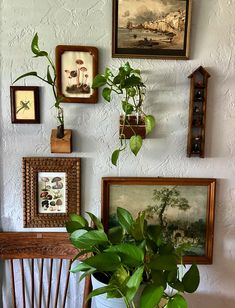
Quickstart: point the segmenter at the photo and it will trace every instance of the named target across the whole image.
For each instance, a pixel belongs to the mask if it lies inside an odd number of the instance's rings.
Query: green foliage
[[[67,225],[67,230],[70,234],[70,239],[73,245],[78,249],[79,253],[76,257],[91,253],[76,266],[71,269],[72,273],[82,272],[81,279],[91,274],[103,274],[108,280],[107,286],[90,292],[89,298],[100,294],[107,293],[107,297],[123,297],[127,307],[132,307],[132,302],[140,286],[144,286],[140,299],[140,307],[147,308],[156,308],[163,297],[166,301],[166,307],[175,308],[187,308],[187,303],[182,294],[186,291],[190,293],[195,292],[199,284],[199,272],[196,265],[192,265],[182,278],[179,277],[179,271],[177,263],[181,262],[183,249],[176,248],[163,240],[162,231],[161,226],[148,226],[145,216],[145,212],[140,212],[137,218],[133,218],[130,212],[122,208],[117,208],[117,213],[116,215],[119,226],[114,227],[106,231],[102,223],[95,215],[88,213],[94,225],[94,228],[88,227],[87,221],[82,216],[76,215],[71,215],[71,220]],[[168,286],[176,291],[169,294],[165,291]],[[179,197],[178,193],[174,192],[175,197]]]
[[[126,126],[131,127],[131,125],[128,121],[127,115],[134,114],[140,118],[145,122],[146,130],[146,134],[150,133],[154,129],[155,125],[155,118],[151,115],[146,115],[143,110],[143,105],[146,89],[146,87],[141,77],[141,73],[139,69],[134,69],[130,66],[129,62],[127,62],[121,65],[116,73],[112,72],[110,68],[106,68],[104,74],[98,74],[94,79],[92,86],[94,88],[99,88],[103,86],[102,95],[106,102],[110,102],[114,98],[113,94],[121,96],[119,100],[121,104],[121,108],[124,114],[123,131],[120,133],[121,137],[120,141],[121,145],[118,149],[114,151],[111,158],[112,164],[116,166],[121,152],[126,149],[126,145],[123,148],[122,139],[125,139],[124,128]],[[133,129],[133,138],[130,142],[130,148],[133,154],[137,155],[142,146],[142,136],[137,136]]]
[[[34,58],[42,57],[46,58],[46,59],[49,64],[47,67],[46,75],[46,79],[38,75],[38,73],[34,71],[26,73],[20,76],[14,80],[13,84],[19,80],[23,78],[32,76],[37,78],[50,85],[51,86],[55,101],[54,103],[54,107],[58,109],[61,109],[60,104],[62,101],[62,97],[58,96],[56,92],[56,70],[55,65],[52,60],[49,56],[47,52],[40,49],[38,45],[38,34],[36,33],[33,38],[31,44],[31,50],[34,55]],[[64,124],[64,119],[61,117],[59,118],[60,124]]]
[[[164,292],[164,288],[155,284],[151,284],[151,285],[146,286],[142,294],[140,305],[140,308],[152,308],[156,307],[157,303],[158,305],[160,301],[163,296]]]
[[[130,148],[133,153],[136,156],[137,155],[139,151],[142,146],[142,137],[139,135],[135,135],[131,137],[130,140]]]
[[[117,164],[117,160],[118,162],[119,155],[121,151],[122,150],[118,149],[116,150],[112,153],[111,160],[112,164],[116,166]]]

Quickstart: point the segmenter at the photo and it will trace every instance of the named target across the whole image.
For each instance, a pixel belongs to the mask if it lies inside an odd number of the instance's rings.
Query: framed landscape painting
[[[177,246],[185,244],[186,248],[184,255],[184,263],[190,263],[195,262],[199,264],[212,264],[214,217],[215,193],[216,179],[184,178],[147,178],[111,177],[102,179],[102,217],[105,228],[112,227],[118,225],[117,220],[116,211],[117,207],[122,207],[126,209],[136,218],[139,211],[145,212],[145,217],[150,225],[159,225],[163,231],[163,235],[166,241],[170,242]]]
[[[96,103],[98,99],[98,94],[97,89],[92,89],[93,78],[97,75],[98,63],[98,50],[96,47],[82,46],[58,45],[56,48],[56,60],[57,82],[57,90],[59,95],[63,97],[63,102],[86,103]]]
[[[192,4],[191,0],[131,0],[113,0],[113,29],[112,52],[113,57],[153,58],[168,59],[189,59],[189,40],[190,36],[191,8]]]
[[[15,124],[35,124],[40,123],[39,99],[39,87],[29,86],[11,86],[10,88],[11,106],[11,122]]]
[[[24,219],[24,227],[30,228],[39,227],[65,227],[65,224],[71,213],[75,213],[80,214],[80,158],[48,157],[23,157],[23,173]]]

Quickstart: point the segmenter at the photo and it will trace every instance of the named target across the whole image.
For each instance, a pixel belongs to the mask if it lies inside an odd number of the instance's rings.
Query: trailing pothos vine
[[[109,103],[113,98],[113,94],[122,96],[120,100],[123,112],[124,113],[123,128],[120,134],[120,144],[119,148],[115,150],[112,154],[111,160],[114,165],[116,165],[120,154],[123,151],[127,148],[127,143],[126,138],[124,132],[124,127],[126,126],[130,127],[133,131],[133,135],[130,139],[129,144],[131,150],[134,155],[137,155],[142,146],[143,141],[140,135],[136,134],[128,120],[128,116],[134,113],[137,117],[143,119],[145,124],[146,130],[146,134],[150,134],[155,126],[155,119],[153,115],[146,114],[143,110],[143,104],[145,96],[146,87],[141,77],[141,73],[139,69],[133,69],[130,65],[128,61],[126,63],[120,66],[116,75],[112,72],[110,68],[106,68],[104,74],[98,74],[94,79],[92,87],[95,88],[103,87],[102,94],[103,98]]]

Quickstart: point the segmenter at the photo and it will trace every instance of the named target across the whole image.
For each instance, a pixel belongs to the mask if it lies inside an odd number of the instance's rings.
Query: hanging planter
[[[141,136],[142,139],[145,139],[146,135],[146,127],[144,119],[145,118],[137,115],[132,114],[134,115],[127,115],[129,116],[121,115],[120,118],[120,131],[119,129],[120,134],[120,138],[125,139],[129,139],[133,136],[137,135]]]
[[[141,77],[141,73],[139,69],[133,69],[128,62],[119,67],[117,74],[113,73],[110,68],[106,68],[104,74],[98,74],[94,79],[92,87],[95,88],[103,87],[102,96],[109,103],[113,98],[113,94],[118,95],[122,110],[124,114],[120,118],[120,146],[112,154],[111,160],[114,165],[116,165],[119,158],[120,153],[127,149],[127,144],[126,139],[130,139],[129,144],[131,150],[134,155],[137,155],[142,146],[143,140],[148,133],[152,132],[155,126],[155,120],[153,115],[146,114],[143,109],[144,97],[145,99],[146,86]]]

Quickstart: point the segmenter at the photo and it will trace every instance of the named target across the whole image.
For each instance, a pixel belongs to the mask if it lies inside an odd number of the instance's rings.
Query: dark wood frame
[[[205,247],[206,254],[203,256],[184,256],[184,263],[189,264],[195,262],[198,264],[212,264],[213,250],[214,226],[214,215],[215,199],[216,179],[188,178],[172,178],[136,177],[103,177],[102,180],[102,211],[101,215],[102,217],[103,223],[106,229],[108,228],[109,208],[110,190],[110,186],[115,185],[161,185],[196,186],[207,186],[208,188],[207,216],[206,229],[206,249]]]
[[[192,0],[185,0],[187,8],[186,11],[186,24],[184,44],[184,51],[178,50],[174,50],[166,49],[155,49],[153,53],[151,50],[142,49],[120,48],[118,51],[117,42],[117,32],[118,10],[119,0],[113,0],[113,12],[112,33],[112,57],[125,58],[145,58],[168,59],[178,59],[185,60],[189,59],[189,48],[190,36],[191,18],[192,4]]]
[[[23,157],[23,186],[24,220],[24,227],[29,228],[40,227],[38,228],[51,227],[65,227],[65,224],[69,217],[70,212],[80,214],[80,158],[38,157]],[[67,184],[66,191],[67,200],[66,209],[66,213],[54,213],[50,214],[38,213],[38,172],[65,172]]]
[[[39,99],[39,87],[31,86],[10,86],[10,90],[11,110],[11,122],[14,124],[36,124],[40,123],[40,118]],[[34,94],[34,98],[35,112],[34,119],[17,119],[16,114],[16,104],[15,93],[18,91],[32,91]]]
[[[90,53],[93,57],[93,79],[94,79],[98,72],[98,50],[96,47],[86,46],[80,46],[62,45],[58,45],[55,50],[56,58],[57,86],[57,93],[58,95],[63,97],[63,102],[80,103],[96,103],[98,99],[98,90],[94,88],[94,91],[92,95],[88,98],[71,97],[67,97],[62,94],[62,88],[61,67],[61,57],[63,53],[67,51],[76,52],[85,52]]]

